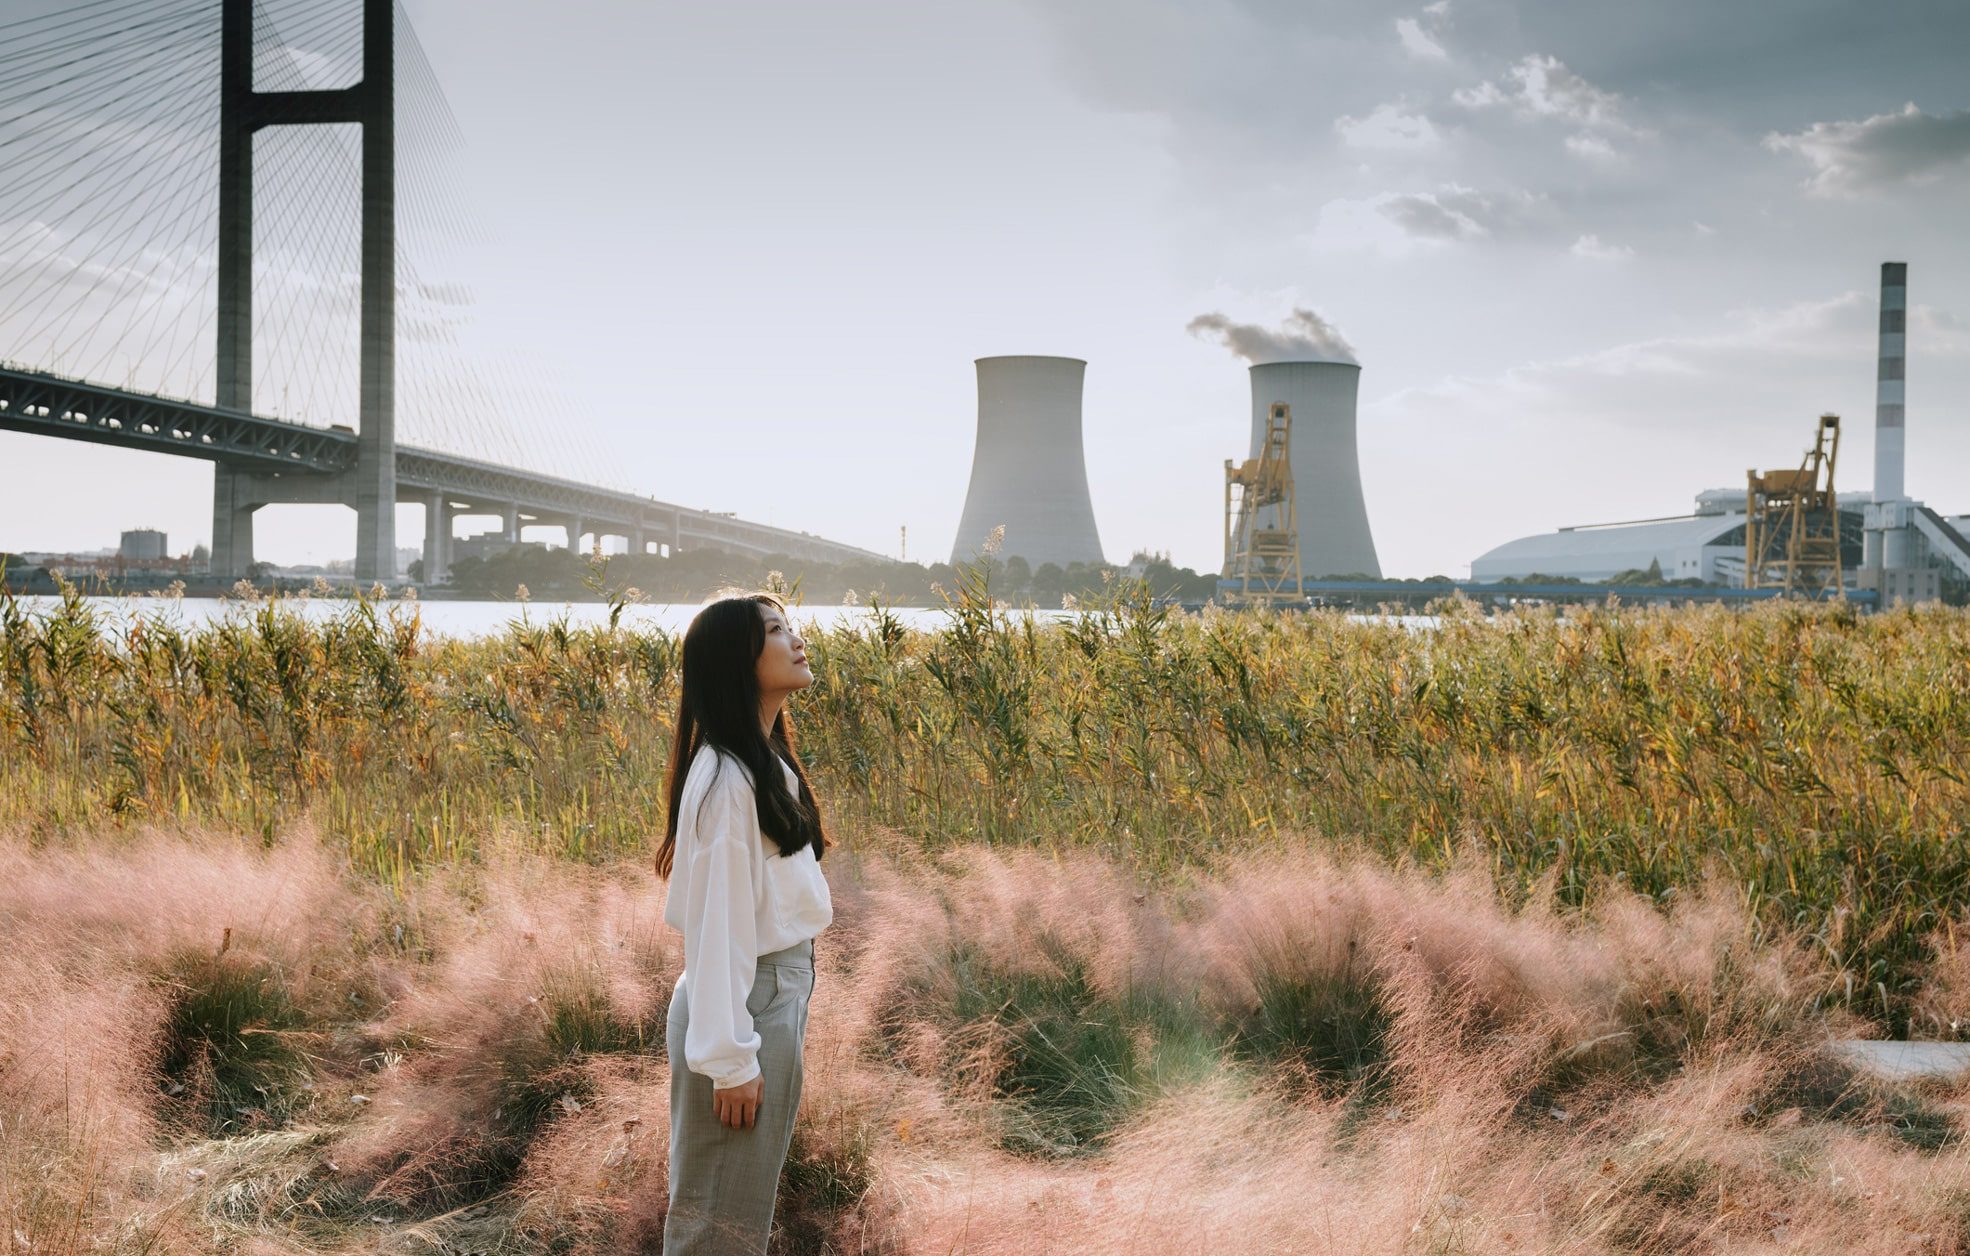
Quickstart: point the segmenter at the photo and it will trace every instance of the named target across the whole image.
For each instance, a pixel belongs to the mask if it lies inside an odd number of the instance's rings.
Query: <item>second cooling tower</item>
[[[1303,579],[1360,574],[1379,579],[1381,571],[1367,517],[1360,478],[1356,434],[1356,403],[1361,368],[1357,364],[1332,361],[1289,361],[1255,365],[1250,368],[1252,399],[1251,452],[1257,458],[1264,443],[1269,407],[1281,401],[1291,406],[1290,456]]]
[[[1081,403],[1085,360],[1046,356],[998,356],[977,359],[978,427],[971,478],[952,556],[953,564],[975,559],[995,527],[1005,526],[1000,558],[1021,557],[1034,569],[1050,561],[1064,568],[1075,561],[1094,565],[1104,561],[1089,494],[1083,448]]]

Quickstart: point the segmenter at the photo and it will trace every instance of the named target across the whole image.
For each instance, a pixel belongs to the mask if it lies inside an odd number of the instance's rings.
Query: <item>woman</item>
[[[765,1252],[802,1084],[802,1048],[813,979],[813,938],[833,920],[829,889],[817,862],[828,846],[813,795],[796,755],[784,706],[789,695],[814,683],[803,645],[778,598],[759,594],[713,601],[696,615],[683,640],[681,693],[670,766],[668,824],[655,866],[667,885],[664,919],[684,934],[684,972],[674,990],[666,1027],[671,1071],[671,1135],[665,1253]]]

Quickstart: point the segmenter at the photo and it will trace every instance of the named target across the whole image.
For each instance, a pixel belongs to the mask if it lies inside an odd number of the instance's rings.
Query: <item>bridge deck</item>
[[[356,466],[357,437],[345,429],[317,427],[173,398],[153,396],[9,365],[0,367],[0,429],[210,460],[283,484],[283,500],[341,501],[340,480]],[[769,526],[534,471],[508,467],[438,451],[398,445],[396,455],[400,501],[423,500],[434,492],[495,514],[506,504],[532,516],[581,521],[593,532],[608,528],[615,534],[646,533],[651,539],[831,562],[889,562],[888,556],[798,531]]]

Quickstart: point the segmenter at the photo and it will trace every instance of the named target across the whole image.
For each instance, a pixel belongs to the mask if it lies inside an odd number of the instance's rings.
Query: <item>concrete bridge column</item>
[[[254,560],[253,515],[256,505],[245,504],[248,475],[221,464],[215,463],[213,522],[213,534],[211,546],[211,572],[215,577],[230,580],[246,577]]]
[[[581,538],[585,530],[585,525],[581,516],[577,515],[572,517],[566,526],[568,547],[571,552],[580,552],[581,546]]]
[[[517,543],[520,538],[519,511],[516,503],[508,503],[503,508],[503,539],[509,543]]]
[[[674,512],[671,521],[671,534],[669,543],[672,555],[675,555],[682,547],[681,543],[682,537],[682,521],[681,512]]]
[[[359,582],[396,580],[395,524],[396,480],[395,402],[397,319],[395,81],[395,16],[393,0],[363,0],[364,74],[357,91],[360,99],[356,120],[361,123],[361,187],[358,456],[355,469],[357,528],[356,578]],[[250,90],[252,52],[245,53]]]
[[[436,584],[444,579],[448,562],[444,544],[444,534],[449,524],[446,504],[442,493],[434,491],[428,495],[425,504],[425,530],[422,559],[425,584]]]

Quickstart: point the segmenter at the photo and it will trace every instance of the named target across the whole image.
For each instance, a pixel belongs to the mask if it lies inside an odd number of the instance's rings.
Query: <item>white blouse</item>
[[[710,1077],[717,1088],[737,1087],[760,1075],[757,1057],[760,1042],[745,1004],[755,978],[757,958],[819,935],[832,921],[831,893],[811,845],[785,858],[759,825],[751,773],[738,759],[705,745],[693,754],[682,794],[672,869],[666,892],[664,919],[684,934],[685,968],[677,987],[689,1001],[684,1058],[690,1070]],[[797,797],[799,780],[791,767],[781,762],[785,788]]]

